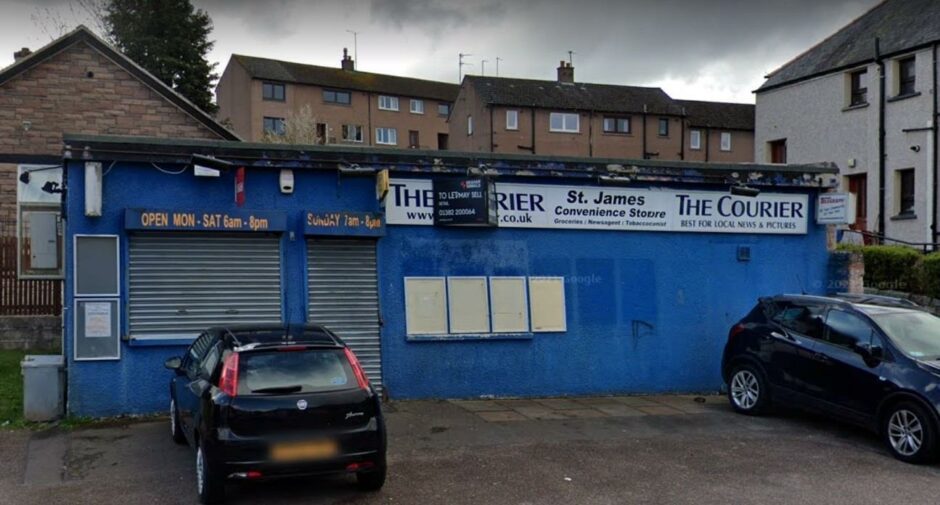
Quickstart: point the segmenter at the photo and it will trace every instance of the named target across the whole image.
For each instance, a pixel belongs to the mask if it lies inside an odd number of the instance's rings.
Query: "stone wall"
[[[61,318],[56,316],[0,316],[0,349],[47,350],[61,349]]]

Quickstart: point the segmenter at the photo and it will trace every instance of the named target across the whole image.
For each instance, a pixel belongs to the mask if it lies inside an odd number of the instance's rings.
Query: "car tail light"
[[[279,347],[276,349],[281,352],[287,352],[304,351],[308,349],[308,347],[304,345],[295,345],[291,346],[287,346]]]
[[[369,382],[367,377],[358,360],[352,350],[347,347],[344,350],[347,358],[356,376],[358,384],[361,389],[368,390],[369,388]]]
[[[238,385],[238,377],[239,355],[237,352],[233,352],[225,359],[218,388],[233,398],[237,395]]]
[[[375,466],[373,462],[355,462],[347,465],[346,470],[350,472],[353,472],[366,469],[372,468]]]
[[[733,338],[745,330],[745,328],[744,324],[740,323],[739,323],[732,327],[729,333],[729,338]]]
[[[257,479],[262,477],[262,473],[259,471],[248,471],[246,474],[246,478],[251,479]]]

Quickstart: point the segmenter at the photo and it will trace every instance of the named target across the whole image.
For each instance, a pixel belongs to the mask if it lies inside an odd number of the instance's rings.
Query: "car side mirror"
[[[856,351],[865,359],[882,361],[884,357],[884,349],[879,345],[874,345],[866,343],[864,344],[858,344],[856,347]]]
[[[181,368],[182,362],[181,357],[173,357],[166,360],[164,364],[165,368],[170,370],[177,371]]]

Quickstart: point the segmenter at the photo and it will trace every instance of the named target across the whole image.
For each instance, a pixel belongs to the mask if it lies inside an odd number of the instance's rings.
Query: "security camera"
[[[916,152],[920,152],[921,148],[919,145],[912,145],[910,148],[910,150],[916,153]]]

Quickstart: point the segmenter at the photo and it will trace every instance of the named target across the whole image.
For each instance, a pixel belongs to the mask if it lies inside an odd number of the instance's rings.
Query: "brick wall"
[[[0,86],[0,154],[59,155],[62,149],[62,133],[108,134],[219,139],[218,135],[84,42],[78,42]],[[6,180],[6,170],[1,177]]]
[[[9,234],[15,234],[15,229],[12,228],[16,220],[16,201],[17,165],[0,163],[0,235]]]

